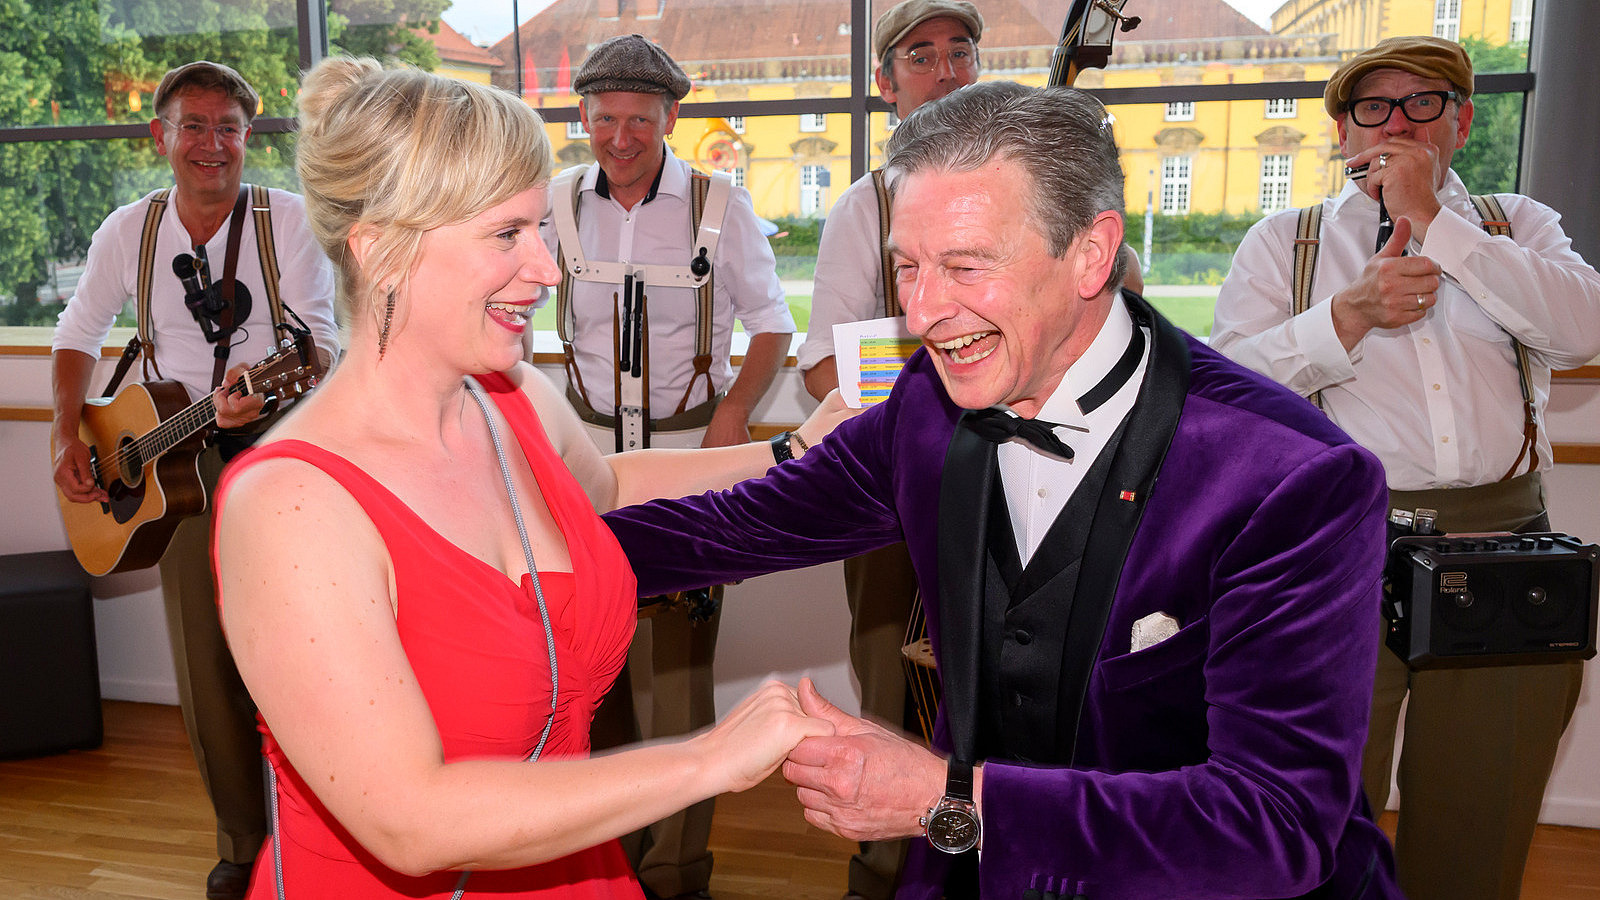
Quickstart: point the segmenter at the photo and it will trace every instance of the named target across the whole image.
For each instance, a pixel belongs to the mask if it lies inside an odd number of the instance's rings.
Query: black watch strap
[[[791,432],[787,431],[774,435],[769,441],[776,464],[794,459],[793,450],[790,442]]]
[[[952,756],[948,763],[946,796],[952,799],[969,802],[973,802],[973,765],[969,762],[961,761]]]

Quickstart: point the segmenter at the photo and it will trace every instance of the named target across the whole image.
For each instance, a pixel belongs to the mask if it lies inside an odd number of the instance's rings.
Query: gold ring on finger
[[[1418,305],[1418,309],[1421,310],[1425,308],[1425,294],[1418,294],[1417,297]]]

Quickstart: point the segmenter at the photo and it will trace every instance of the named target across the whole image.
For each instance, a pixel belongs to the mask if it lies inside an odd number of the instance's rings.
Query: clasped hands
[[[820,695],[810,679],[802,679],[797,689],[774,681],[766,684],[717,725],[709,737],[722,732],[726,743],[710,752],[728,768],[730,791],[749,788],[780,767],[784,777],[795,786],[808,823],[851,840],[893,839],[923,834],[920,820],[945,792],[946,762],[919,743],[872,722],[843,712]]]

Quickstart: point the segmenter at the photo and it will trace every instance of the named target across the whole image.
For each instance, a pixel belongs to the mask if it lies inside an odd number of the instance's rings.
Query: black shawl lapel
[[[1135,324],[1151,327],[1153,342],[1150,361],[1137,398],[1124,427],[1118,451],[1096,507],[1073,602],[1062,663],[1059,693],[1058,744],[1068,765],[1075,760],[1079,721],[1089,675],[1098,657],[1108,617],[1128,551],[1176,428],[1187,392],[1190,374],[1190,357],[1184,333],[1162,317],[1137,294],[1123,293]]]
[[[972,762],[976,744],[980,635],[983,598],[983,574],[986,569],[986,522],[997,471],[996,445],[975,435],[958,421],[944,462],[938,507],[939,595],[937,604],[938,664],[948,734],[954,756]]]

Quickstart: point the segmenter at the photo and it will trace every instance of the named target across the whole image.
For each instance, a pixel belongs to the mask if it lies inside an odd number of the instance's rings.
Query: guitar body
[[[198,454],[204,443],[198,434],[151,460],[133,459],[117,462],[118,453],[189,406],[186,390],[178,382],[162,381],[129,385],[113,399],[90,399],[83,409],[79,437],[90,446],[94,461],[106,474],[102,485],[110,496],[110,502],[78,503],[56,492],[70,543],[79,562],[91,576],[146,568],[158,562],[182,518],[202,512],[207,498],[199,473]]]

